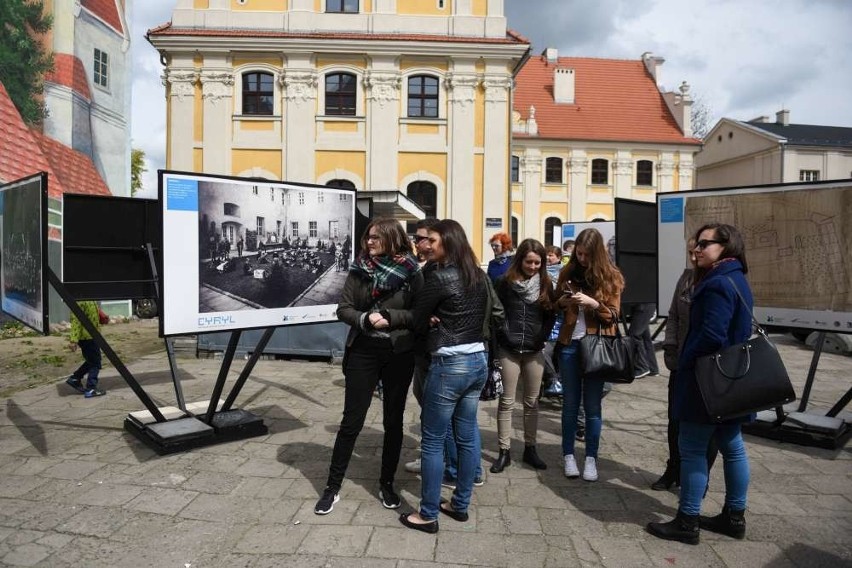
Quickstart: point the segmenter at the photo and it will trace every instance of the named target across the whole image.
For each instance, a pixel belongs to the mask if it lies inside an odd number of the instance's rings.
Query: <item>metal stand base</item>
[[[182,452],[195,448],[212,445],[264,435],[268,434],[268,428],[260,417],[239,408],[215,413],[210,426],[198,418],[181,413],[165,422],[146,422],[144,417],[140,418],[137,413],[129,414],[124,422],[124,428],[160,455]],[[165,414],[171,413],[165,408]]]
[[[784,421],[779,424],[774,411],[765,411],[758,414],[755,422],[743,424],[742,429],[744,433],[765,438],[807,446],[834,450],[843,447],[852,435],[852,426],[841,419],[831,419],[827,422],[825,416],[796,412],[789,412]]]

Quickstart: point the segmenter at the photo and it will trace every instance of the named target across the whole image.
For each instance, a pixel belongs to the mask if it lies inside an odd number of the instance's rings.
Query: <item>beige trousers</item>
[[[502,373],[504,392],[499,399],[497,420],[498,432],[498,438],[500,449],[506,450],[510,448],[512,425],[512,416],[517,390],[520,382],[522,389],[524,432],[524,445],[536,445],[538,414],[538,400],[544,368],[544,361],[542,352],[518,354],[501,348],[498,353],[502,368]]]

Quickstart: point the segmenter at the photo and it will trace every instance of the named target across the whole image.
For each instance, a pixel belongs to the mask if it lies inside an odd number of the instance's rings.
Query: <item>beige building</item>
[[[464,226],[478,255],[486,260],[487,236],[496,229],[486,226],[486,219],[500,219],[502,230],[509,230],[509,149],[511,133],[511,93],[513,73],[530,44],[507,29],[501,0],[178,0],[170,23],[149,31],[148,38],[164,59],[167,103],[167,167],[171,169],[321,184],[367,190],[400,190],[430,215],[455,218]]]
[[[790,110],[782,110],[776,113],[776,120],[772,123],[766,115],[746,122],[724,118],[717,123],[705,139],[704,147],[696,157],[697,175],[696,188],[710,188],[852,178],[852,128],[798,124],[790,124]]]
[[[694,189],[694,157],[700,146],[700,140],[693,138],[690,122],[691,99],[685,81],[678,92],[665,92],[657,85],[657,70],[664,60],[649,53],[636,60],[624,60],[560,57],[555,49],[550,48],[528,60],[517,75],[514,102],[511,175],[512,239],[534,237],[552,243],[553,228],[567,222],[614,219],[614,201],[615,197],[653,201],[657,192]]]

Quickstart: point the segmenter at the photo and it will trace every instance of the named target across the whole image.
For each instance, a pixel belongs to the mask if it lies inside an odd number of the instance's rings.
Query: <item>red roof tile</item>
[[[531,57],[517,76],[514,97],[514,107],[524,119],[528,118],[530,106],[534,106],[539,138],[693,144],[700,145],[700,140],[685,137],[669,110],[653,78],[647,71],[642,61],[563,57],[558,58],[558,64],[551,64],[543,57]],[[575,104],[555,103],[553,95],[554,70],[558,67],[575,69]]]
[[[73,55],[61,53],[54,53],[54,68],[46,73],[44,79],[48,81],[68,87],[86,99],[91,101],[91,94],[88,83],[85,69],[81,60]]]
[[[36,141],[31,130],[27,127],[10,98],[1,81],[0,84],[0,182],[10,182],[44,171],[49,172],[48,189],[50,197],[61,197],[64,189]]]
[[[269,30],[243,29],[212,29],[190,28],[174,28],[171,23],[166,23],[148,30],[148,36],[195,36],[218,37],[257,37],[291,39],[333,39],[387,41],[413,41],[463,43],[507,44],[529,44],[528,40],[513,32],[509,32],[505,38],[493,38],[420,34],[384,34],[372,33],[368,34],[351,32],[320,32],[300,33]]]
[[[102,20],[120,34],[124,34],[123,28],[117,5],[117,0],[81,0],[82,7],[86,9],[93,14]]]
[[[60,142],[40,133],[33,132],[35,138],[60,180],[64,189],[64,193],[99,195],[111,196],[111,192],[96,169],[90,157],[65,145]]]

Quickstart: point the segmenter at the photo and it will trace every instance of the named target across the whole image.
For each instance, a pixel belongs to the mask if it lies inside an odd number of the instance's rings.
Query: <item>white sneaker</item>
[[[569,478],[576,478],[580,476],[580,474],[575,458],[573,454],[569,454],[564,456],[564,475]]]
[[[590,457],[586,457],[584,465],[583,478],[586,481],[593,482],[598,479],[598,474],[596,466],[596,462],[595,458]]]
[[[408,462],[404,465],[404,469],[408,472],[413,473],[421,473],[421,462],[420,458],[413,461]]]

